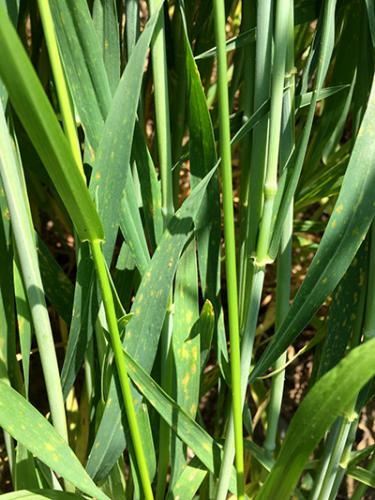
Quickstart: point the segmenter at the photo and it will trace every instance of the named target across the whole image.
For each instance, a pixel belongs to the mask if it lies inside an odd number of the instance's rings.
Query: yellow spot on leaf
[[[190,375],[188,372],[184,377],[182,381],[183,386],[186,387],[188,384],[190,379]]]
[[[197,346],[193,346],[192,349],[192,356],[195,362],[196,361],[198,360],[198,350]]]
[[[186,323],[190,324],[192,320],[193,315],[192,312],[193,311],[188,310],[190,311],[187,311],[185,315],[185,319]]]
[[[344,207],[343,204],[341,204],[337,206],[336,209],[336,213],[338,213],[338,214],[342,213]]]

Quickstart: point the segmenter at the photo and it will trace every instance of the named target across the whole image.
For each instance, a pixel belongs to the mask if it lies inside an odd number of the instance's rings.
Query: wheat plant
[[[371,411],[375,389],[375,3],[371,0],[0,0],[0,428],[0,499],[193,499],[332,500],[336,498],[363,499],[375,485],[375,445],[372,433],[364,444],[357,439],[362,416]],[[295,378],[303,389],[302,397],[291,396]]]

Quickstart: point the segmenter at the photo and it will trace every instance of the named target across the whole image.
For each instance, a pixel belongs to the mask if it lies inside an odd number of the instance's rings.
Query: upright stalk
[[[249,208],[249,190],[250,164],[249,160],[251,156],[252,134],[247,134],[241,142],[240,157],[240,234],[239,249],[238,253],[239,259],[238,271],[239,275],[239,292],[240,302],[239,306],[241,312],[242,293],[244,289],[242,281],[247,263],[245,256],[247,248],[248,223],[247,222]],[[242,68],[241,106],[243,113],[242,122],[245,124],[250,118],[254,111],[254,95],[255,59],[255,44],[250,44],[241,51],[243,70]],[[256,26],[256,6],[255,2],[243,2],[242,8],[241,31],[244,32]]]
[[[248,380],[252,352],[256,329],[263,286],[265,273],[263,267],[255,270],[251,284],[250,298],[246,326],[246,335],[242,338],[241,351],[240,377],[241,381],[241,412],[244,405]],[[216,500],[226,500],[230,478],[230,473],[234,457],[234,440],[235,436],[233,423],[234,419],[233,415],[233,411],[231,411],[224,447],[223,461],[222,461],[216,495]]]
[[[2,106],[0,103],[0,174],[8,205],[12,226],[12,231],[15,241],[21,267],[24,284],[36,336],[53,424],[60,435],[68,442],[66,417],[60,377],[53,336],[45,298],[39,266],[31,217],[22,171],[17,164],[14,146],[11,140]]]
[[[112,292],[104,258],[99,240],[90,241],[91,250],[97,273],[102,295],[110,337],[121,387],[127,418],[142,486],[146,500],[153,500],[153,495],[148,470],[136,417],[123,349],[117,321]],[[53,72],[55,80],[60,106],[62,112],[65,131],[74,157],[80,171],[84,176],[80,149],[67,86],[59,54],[53,22],[48,0],[38,0]]]
[[[289,308],[291,267],[292,236],[293,216],[293,206],[291,206],[287,218],[285,222],[280,245],[280,251],[277,263],[276,305],[276,322],[275,320],[276,332],[285,317]],[[271,457],[276,447],[277,431],[283,395],[285,374],[285,369],[275,375],[272,380],[271,393],[267,416],[267,432],[264,447]],[[275,370],[285,365],[286,359],[286,353],[283,353],[278,359],[275,364]]]
[[[245,254],[248,265],[242,284],[247,285],[251,282],[250,289],[241,295],[243,335],[241,350],[241,413],[245,398],[257,321],[258,316],[266,266],[274,198],[276,193],[281,124],[282,105],[287,42],[288,42],[289,10],[285,8],[285,2],[278,0],[276,8],[275,43],[275,61],[272,73],[270,142],[268,148],[268,162],[265,157],[260,158],[262,164],[267,163],[266,180],[263,187],[265,202],[259,228],[259,235],[253,268],[251,268],[251,255]],[[233,459],[233,440],[232,417],[229,422],[228,431],[224,448],[224,456],[220,474],[217,496],[217,500],[225,500],[228,488],[231,463]],[[258,3],[258,21],[266,24],[270,22],[271,14],[271,2],[264,2]],[[258,189],[256,196],[258,202],[251,207],[255,213],[260,214],[262,195],[263,172],[261,168],[256,177]],[[267,155],[267,143],[268,125],[264,123],[262,130],[265,135],[262,139],[264,150],[264,155]],[[262,48],[266,53],[270,50],[270,40],[269,36],[263,41]],[[248,234],[247,252],[251,249],[251,239],[257,233]],[[251,279],[248,274],[252,274]],[[271,29],[271,25],[267,26]]]
[[[275,38],[274,59],[272,74],[271,101],[270,124],[270,131],[266,177],[263,189],[264,199],[264,204],[261,221],[260,222],[256,256],[257,265],[261,266],[266,264],[268,260],[268,249],[270,241],[274,202],[277,190],[278,165],[279,155],[282,109],[287,47],[288,41],[289,15],[290,5],[286,5],[285,0],[278,0],[276,4]]]
[[[154,90],[156,129],[160,174],[161,180],[162,210],[164,218],[164,227],[166,227],[174,212],[172,162],[172,147],[170,127],[170,119],[169,100],[165,37],[164,14],[162,8],[156,25],[151,47],[152,55]],[[161,337],[161,386],[169,393],[171,392],[172,380],[172,369],[170,352],[172,327],[172,297],[170,297],[166,316]],[[159,453],[156,498],[160,499],[164,498],[164,494],[169,461],[169,452],[170,430],[164,419],[160,419],[159,440]],[[150,15],[156,11],[161,4],[161,0],[149,0]]]
[[[156,25],[152,43],[152,57],[153,67],[154,89],[156,128],[160,174],[161,178],[162,204],[162,208],[164,216],[167,222],[173,214],[174,210],[173,199],[172,154],[171,149],[170,117],[169,104],[168,79],[166,56],[166,51],[164,31],[164,15],[162,8]],[[156,11],[161,3],[161,0],[149,0],[149,6],[151,15]]]
[[[281,169],[286,165],[294,147],[294,122],[295,108],[294,101],[295,97],[294,74],[294,1],[288,0],[289,4],[287,56],[285,86],[289,89],[285,95],[284,99],[282,143],[280,147],[280,159]],[[292,243],[293,221],[293,202],[292,200],[284,225],[280,245],[279,256],[277,262],[276,307],[276,332],[285,317],[289,308],[290,290],[290,281],[292,266]],[[276,446],[277,430],[283,396],[285,372],[283,369],[272,378],[270,401],[267,416],[267,432],[264,447],[271,457]],[[275,369],[281,368],[286,363],[286,353],[283,353],[275,363]]]
[[[102,298],[106,314],[106,318],[113,351],[125,407],[129,427],[142,486],[146,500],[153,500],[153,495],[150,482],[147,464],[144,453],[132,396],[130,384],[127,371],[126,363],[119,331],[113,298],[104,257],[98,239],[91,243],[92,254],[101,288]]]
[[[83,175],[83,170],[81,156],[81,152],[77,134],[76,127],[69,94],[59,53],[58,45],[51,12],[48,0],[38,0],[38,4],[40,13],[47,47],[51,66],[56,87],[63,123],[65,133],[69,142],[73,156]]]
[[[249,175],[240,180],[245,192],[242,203],[246,211],[244,219],[245,230],[241,232],[240,251],[241,260],[240,265],[240,329],[242,334],[244,330],[249,303],[252,299],[250,295],[252,276],[254,269],[252,258],[255,252],[257,237],[263,202],[262,191],[267,159],[269,123],[269,114],[267,114],[253,130],[252,143],[257,146],[251,148],[251,155],[249,159]],[[272,63],[272,31],[273,19],[272,0],[258,0],[256,14],[257,37],[256,42],[255,65],[255,76],[253,88],[254,95],[253,110],[257,110],[270,96],[271,73]],[[245,61],[245,67],[249,65],[249,61]]]
[[[226,275],[228,306],[230,346],[231,381],[235,444],[236,469],[237,473],[237,496],[240,500],[244,499],[244,465],[242,415],[240,370],[240,351],[237,285],[236,257],[235,234],[233,204],[232,171],[230,137],[228,93],[225,26],[225,6],[223,0],[214,0],[215,35],[217,50],[218,79],[219,116],[221,163],[224,219],[224,231],[226,262]]]

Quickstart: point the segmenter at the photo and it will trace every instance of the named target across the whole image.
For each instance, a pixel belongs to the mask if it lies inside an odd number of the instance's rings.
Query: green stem
[[[246,245],[248,233],[248,227],[247,220],[249,209],[249,190],[250,164],[249,160],[252,150],[252,134],[247,134],[241,142],[240,157],[240,170],[241,174],[240,181],[240,223],[239,260],[239,292],[240,302],[239,306],[241,312],[242,296],[245,291],[242,280],[247,266],[246,251]],[[253,114],[254,106],[254,89],[255,67],[254,63],[255,59],[255,44],[251,44],[243,48],[242,54],[243,78],[241,92],[241,106],[243,110],[243,125],[247,122]],[[242,9],[241,31],[246,31],[256,26],[256,6],[254,2],[244,2]]]
[[[319,62],[316,79],[316,84],[313,93],[307,116],[303,129],[302,136],[300,140],[295,154],[296,158],[293,161],[293,173],[285,187],[282,200],[277,212],[277,219],[272,230],[272,238],[269,251],[272,255],[275,248],[279,247],[282,225],[279,221],[285,219],[290,203],[296,190],[304,162],[308,146],[311,131],[314,120],[319,94],[324,82],[328,69],[328,63],[333,50],[334,38],[334,29],[335,9],[337,0],[328,0],[322,4],[322,12],[318,22],[322,24],[322,36],[319,51]],[[285,179],[288,173],[287,169],[279,183],[285,183]]]
[[[156,131],[161,182],[162,208],[164,219],[164,227],[166,227],[174,212],[172,162],[172,143],[171,139],[168,82],[168,76],[166,56],[164,12],[161,8],[152,42],[152,54],[154,89]],[[170,345],[171,323],[172,319],[171,312],[172,297],[170,297],[169,304],[161,337],[162,354],[161,359],[161,385],[166,391],[170,392],[172,376],[172,368],[170,360]],[[159,441],[159,455],[157,481],[157,498],[161,498],[164,494],[169,461],[169,451],[170,429],[164,420],[160,418]],[[149,0],[150,14],[152,15],[159,7],[162,2],[161,0]]]
[[[163,327],[161,338],[161,358],[164,360],[161,367],[161,385],[169,395],[172,393],[172,378],[173,368],[171,347],[172,325],[173,318],[171,308],[172,301],[170,296],[168,309]],[[159,456],[157,474],[156,500],[162,500],[164,497],[169,460],[170,430],[168,424],[162,419],[160,419],[159,426]]]
[[[272,71],[271,103],[270,120],[270,131],[268,151],[267,171],[263,189],[264,197],[264,205],[259,228],[259,234],[257,244],[257,253],[256,258],[258,265],[264,265],[268,259],[268,250],[271,233],[274,202],[277,190],[278,165],[279,157],[281,124],[285,71],[288,40],[289,21],[290,17],[289,15],[290,5],[285,6],[285,0],[278,0],[276,6],[275,35],[274,61]]]
[[[125,407],[127,418],[140,476],[145,498],[149,500],[153,499],[153,495],[146,461],[143,449],[135,411],[133,401],[123,348],[118,327],[114,303],[106,266],[102,251],[101,252],[100,241],[96,240],[91,243],[92,254],[96,269],[101,289],[103,302],[105,310],[107,323],[119,379]]]
[[[15,155],[15,143],[11,141],[3,110],[0,103],[0,172],[10,214],[12,226],[12,230],[15,240],[27,296],[37,341],[53,424],[61,436],[67,441],[68,437],[65,410],[60,377],[53,336],[40,273],[37,252],[35,246],[35,237],[23,174],[22,170],[17,162],[19,157]]]
[[[245,399],[251,360],[253,345],[255,337],[257,321],[262,293],[264,278],[264,267],[255,271],[251,285],[250,302],[246,322],[246,334],[243,338],[241,348],[241,408],[244,406]],[[224,448],[223,460],[221,466],[216,496],[216,500],[226,500],[230,477],[230,473],[233,462],[234,454],[234,437],[233,412],[231,412]]]
[[[279,257],[277,263],[276,305],[276,332],[285,317],[289,308],[291,267],[292,239],[293,213],[293,206],[291,206],[288,216],[284,224],[284,229],[281,241]],[[277,430],[279,419],[284,388],[285,370],[281,370],[272,378],[271,395],[268,410],[267,432],[264,447],[271,457],[276,447]],[[275,371],[286,364],[286,353],[283,353],[278,359],[275,364]]]
[[[167,224],[174,211],[173,194],[172,160],[170,124],[168,81],[165,40],[164,33],[164,14],[162,8],[156,25],[152,45],[152,54],[155,102],[156,129],[158,148],[161,181],[162,201],[162,209]],[[162,0],[150,0],[149,4],[151,16],[157,10]]]
[[[220,134],[223,200],[224,220],[224,232],[226,259],[226,273],[229,325],[230,347],[231,381],[235,444],[236,467],[237,473],[237,496],[240,500],[244,498],[244,467],[243,442],[240,365],[240,349],[237,283],[235,236],[233,204],[232,171],[230,137],[228,92],[227,83],[227,68],[225,38],[225,8],[223,0],[214,0],[215,35],[218,57],[219,124]]]
[[[346,472],[349,462],[351,458],[351,451],[354,440],[355,441],[358,425],[359,418],[357,418],[351,423],[348,436],[339,466],[339,469],[334,480],[334,481],[329,498],[331,500],[336,500],[337,496],[340,486]]]
[[[281,169],[285,168],[288,160],[293,151],[295,140],[294,134],[295,124],[295,101],[294,66],[294,11],[293,0],[289,0],[288,25],[288,42],[286,60],[286,70],[285,87],[290,89],[284,96],[282,141],[280,147],[280,163]],[[290,290],[290,280],[292,268],[292,244],[293,222],[293,202],[292,200],[283,229],[277,266],[276,305],[276,332],[285,317],[289,308]],[[272,379],[270,403],[268,409],[268,415],[267,432],[264,446],[271,457],[276,446],[276,439],[284,386],[285,370],[280,370]],[[275,371],[285,366],[287,353],[283,353],[275,363]]]
[[[344,418],[339,419],[338,428],[339,426],[338,433],[330,458],[324,479],[319,496],[319,500],[329,500],[333,484],[336,476],[339,471],[339,466],[340,462],[348,436],[352,422],[356,420],[357,414],[353,413],[352,419]]]
[[[50,61],[55,83],[62,117],[65,133],[70,144],[73,156],[80,171],[84,175],[82,166],[81,153],[78,137],[69,94],[59,53],[56,35],[54,27],[53,20],[48,0],[38,0],[38,4]]]
[[[245,331],[244,326],[246,320],[249,303],[252,299],[248,292],[251,288],[252,276],[254,269],[252,258],[255,252],[257,237],[263,202],[262,192],[267,160],[269,121],[269,113],[254,128],[252,136],[252,142],[257,147],[252,147],[250,160],[248,180],[243,179],[243,186],[246,191],[244,195],[244,205],[247,205],[247,211],[245,215],[245,232],[241,235],[240,248],[241,261],[240,266],[240,317],[241,333]],[[270,93],[272,58],[272,37],[273,15],[271,0],[257,0],[256,16],[257,38],[256,43],[254,93],[254,99],[253,110],[256,110],[270,98]],[[250,63],[245,60],[245,66]]]

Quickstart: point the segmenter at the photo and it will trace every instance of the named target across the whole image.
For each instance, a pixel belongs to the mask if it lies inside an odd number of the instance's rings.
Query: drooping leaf
[[[17,34],[6,13],[1,8],[0,17],[0,50],[2,54],[0,62],[0,75],[7,88],[11,102],[14,108],[47,170],[75,226],[81,240],[88,240],[103,239],[103,229],[97,213],[81,174],[72,155],[70,148],[47,97]]]
[[[29,403],[18,393],[4,382],[0,380],[0,425],[42,461],[67,480],[82,491],[99,499],[107,499],[108,497],[99,490],[87,474],[77,458],[64,440],[44,417]]]
[[[64,66],[70,91],[91,148],[91,160],[93,160],[98,145],[100,141],[101,133],[111,102],[111,92],[102,55],[102,52],[86,0],[80,0],[73,2],[65,0],[51,0],[51,8]]]
[[[138,102],[142,81],[146,56],[159,13],[159,8],[149,20],[132,53],[116,91],[103,129],[94,164],[90,185],[90,191],[95,198],[100,216],[105,228],[105,243],[102,249],[108,263],[111,259],[118,229],[120,216],[120,202],[124,192],[126,176],[131,174],[129,167]]]
[[[77,494],[62,492],[63,491],[45,490],[19,490],[17,491],[0,495],[0,498],[3,498],[3,500],[16,500],[20,499],[31,500],[43,500],[47,499],[52,500],[76,500],[85,498]]]
[[[124,345],[131,356],[149,373],[154,363],[171,287],[177,266],[179,257],[188,239],[192,235],[193,224],[209,182],[215,172],[214,167],[192,192],[171,220],[160,242],[140,285],[131,310],[135,314],[126,329]],[[89,474],[99,480],[106,476],[125,447],[125,434],[121,431],[122,425],[120,400],[113,380],[109,392],[109,398],[92,448],[88,459],[87,468]],[[137,395],[138,403],[141,398]]]
[[[373,122],[375,117],[375,80],[374,80],[365,115],[355,143],[339,196],[317,252],[305,278],[283,323],[257,364],[251,376],[252,379],[263,372],[276,361],[281,354],[302,330],[325,299],[334,289],[349,266],[364,238],[375,214],[375,204],[373,195],[375,187],[375,146]]]
[[[354,349],[334,368],[325,374],[312,388],[299,407],[289,426],[287,434],[275,464],[264,485],[256,497],[257,499],[282,498],[288,498],[297,482],[311,453],[337,417],[350,410],[359,391],[375,373],[375,367],[373,361],[373,354],[375,346],[375,338]]]
[[[129,368],[129,374],[132,379],[140,391],[179,437],[190,447],[207,469],[214,473],[218,474],[220,469],[221,453],[221,448],[215,440],[201,427],[157,384],[129,354],[124,349]],[[234,470],[232,469],[231,475],[230,488],[233,492],[236,484]]]

